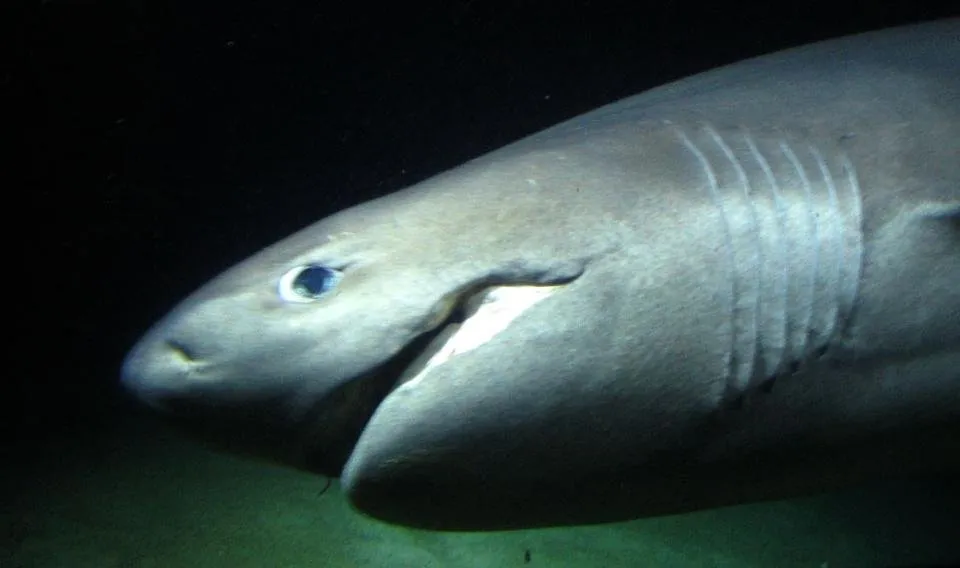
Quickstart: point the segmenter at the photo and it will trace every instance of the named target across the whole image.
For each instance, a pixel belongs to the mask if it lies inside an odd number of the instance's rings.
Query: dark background
[[[139,334],[182,297],[227,266],[332,211],[402,187],[568,117],[669,80],[735,60],[818,39],[956,14],[955,2],[710,2],[471,1],[366,3],[267,1],[40,0],[3,7],[4,54],[2,124],[9,162],[0,176],[7,230],[4,269],[7,333],[2,399],[9,440],[33,443],[41,438],[112,426],[118,416],[136,407],[115,388],[120,360]]]

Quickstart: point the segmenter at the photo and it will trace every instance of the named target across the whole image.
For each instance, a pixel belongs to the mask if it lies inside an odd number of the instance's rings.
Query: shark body
[[[121,373],[125,387],[192,433],[225,449],[340,478],[345,492],[357,509],[388,522],[444,530],[487,530],[605,522],[794,496],[874,479],[960,467],[960,54],[960,19],[947,20],[832,40],[753,59],[672,83],[564,122],[404,190],[335,214],[267,248],[208,283],[156,324],[128,355]]]

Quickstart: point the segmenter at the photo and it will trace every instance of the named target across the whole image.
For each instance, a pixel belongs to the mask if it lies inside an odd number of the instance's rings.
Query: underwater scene
[[[17,227],[5,248],[7,356],[0,385],[0,568],[960,568],[960,22],[955,5],[843,0],[814,4],[715,2],[707,8],[670,0],[652,3],[440,0],[380,5],[289,0],[32,0],[3,20],[16,62],[0,74],[12,166],[0,183],[18,196],[4,205]]]

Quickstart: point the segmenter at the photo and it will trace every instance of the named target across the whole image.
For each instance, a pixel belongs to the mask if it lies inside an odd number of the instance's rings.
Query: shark
[[[837,38],[753,58],[676,81],[567,120],[397,192],[335,213],[254,254],[196,290],[145,333],[122,362],[121,385],[177,427],[218,449],[340,479],[344,496],[362,513],[393,524],[434,530],[475,531],[604,523],[812,494],[880,479],[956,470],[960,464],[960,19],[947,19]]]

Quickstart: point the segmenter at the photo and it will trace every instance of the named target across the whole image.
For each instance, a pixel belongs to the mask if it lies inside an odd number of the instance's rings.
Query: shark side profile
[[[883,478],[948,471],[960,466],[960,18],[834,39],[741,62],[660,87],[569,120],[399,192],[336,213],[242,261],[194,293],[148,331],[123,362],[122,383],[137,397],[192,434],[216,447],[339,478],[345,494],[358,510],[387,522],[441,530],[486,530],[608,522],[802,495]]]

